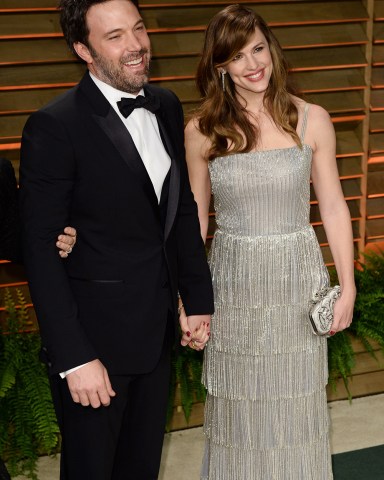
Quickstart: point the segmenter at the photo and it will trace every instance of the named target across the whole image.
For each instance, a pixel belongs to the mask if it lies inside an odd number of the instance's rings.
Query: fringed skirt
[[[212,245],[210,263],[214,286],[216,308],[211,327],[211,339],[205,351],[203,381],[208,390],[205,412],[205,427],[206,443],[201,478],[207,480],[332,480],[328,433],[328,417],[325,388],[328,376],[326,340],[312,334],[308,319],[309,302],[314,292],[329,282],[328,275],[314,231],[309,226],[291,234],[254,237],[237,236],[217,231]]]

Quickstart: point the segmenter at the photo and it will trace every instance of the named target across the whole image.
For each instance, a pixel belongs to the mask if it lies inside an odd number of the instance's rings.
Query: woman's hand
[[[348,292],[342,292],[341,296],[336,300],[334,307],[334,319],[331,328],[331,335],[342,331],[350,326],[352,322],[353,314],[353,310],[356,294],[355,288]]]
[[[205,347],[210,337],[210,329],[209,322],[202,322],[199,328],[192,333],[191,341],[190,341],[188,345],[191,349],[198,350],[203,350]]]
[[[64,229],[64,233],[58,236],[58,240],[56,243],[56,245],[59,250],[59,254],[61,258],[67,258],[71,252],[76,243],[76,233],[77,235],[76,229],[69,226]]]

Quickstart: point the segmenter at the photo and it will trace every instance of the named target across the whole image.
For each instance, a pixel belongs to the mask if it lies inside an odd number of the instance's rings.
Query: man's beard
[[[144,71],[140,73],[129,72],[124,65],[126,63],[138,59],[148,53],[148,49],[143,48],[135,54],[131,54],[120,58],[118,67],[113,62],[98,54],[99,53],[90,46],[89,45],[89,50],[93,58],[96,69],[96,75],[101,80],[119,90],[132,94],[138,93],[148,81],[150,56],[146,61],[146,65]]]

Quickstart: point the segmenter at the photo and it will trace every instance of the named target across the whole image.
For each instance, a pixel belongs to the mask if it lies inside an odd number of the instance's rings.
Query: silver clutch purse
[[[329,337],[329,334],[333,320],[333,316],[334,304],[341,294],[341,290],[339,285],[332,287],[325,287],[316,292],[311,302],[309,313],[309,317],[313,332],[316,335]]]

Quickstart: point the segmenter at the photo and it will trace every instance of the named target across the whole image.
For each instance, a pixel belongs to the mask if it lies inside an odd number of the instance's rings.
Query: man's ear
[[[77,42],[73,44],[74,49],[79,57],[88,64],[94,63],[93,62],[93,58],[87,46],[80,42]]]

